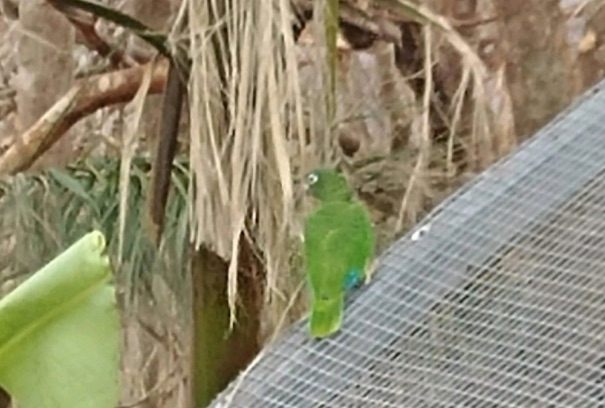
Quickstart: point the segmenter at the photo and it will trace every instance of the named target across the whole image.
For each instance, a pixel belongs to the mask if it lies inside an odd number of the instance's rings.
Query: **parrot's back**
[[[337,331],[341,325],[346,290],[353,286],[365,277],[365,272],[373,256],[374,246],[374,234],[368,213],[362,204],[357,201],[323,203],[307,220],[305,227],[305,255],[307,272],[313,296],[310,324],[311,335],[315,337],[325,337]]]

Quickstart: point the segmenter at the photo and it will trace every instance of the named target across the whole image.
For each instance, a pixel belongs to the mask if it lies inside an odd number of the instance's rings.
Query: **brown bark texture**
[[[118,103],[123,103],[132,99],[137,91],[142,81],[146,65],[94,76],[79,81],[21,136],[20,140],[12,145],[0,158],[0,174],[13,174],[28,168],[46,151],[59,140],[64,133],[75,123],[82,118],[98,109]],[[152,66],[150,93],[158,93],[163,90],[166,79],[168,66],[167,61],[162,61]]]

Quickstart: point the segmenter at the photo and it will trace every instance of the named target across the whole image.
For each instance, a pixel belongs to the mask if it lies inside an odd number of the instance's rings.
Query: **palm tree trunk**
[[[222,391],[233,378],[254,358],[260,347],[259,341],[260,317],[263,297],[263,280],[258,272],[262,271],[260,264],[249,248],[242,248],[240,258],[241,269],[239,273],[239,297],[238,318],[233,331],[229,329],[230,314],[227,296],[227,275],[228,265],[225,261],[209,250],[202,248],[192,258],[193,308],[193,396],[193,407],[206,407],[218,393]]]

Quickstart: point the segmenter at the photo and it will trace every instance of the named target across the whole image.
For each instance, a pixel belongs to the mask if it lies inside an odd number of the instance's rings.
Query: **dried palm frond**
[[[188,1],[192,65],[190,88],[191,141],[190,152],[194,198],[192,225],[193,239],[196,245],[205,245],[225,259],[230,260],[228,292],[232,313],[235,309],[237,289],[237,258],[241,240],[253,237],[253,245],[260,250],[266,267],[267,293],[270,297],[280,293],[277,287],[278,271],[287,272],[293,225],[293,172],[291,156],[301,154],[306,147],[302,101],[292,28],[293,16],[288,0],[242,2],[229,0],[204,2]],[[311,135],[311,146],[316,138]]]

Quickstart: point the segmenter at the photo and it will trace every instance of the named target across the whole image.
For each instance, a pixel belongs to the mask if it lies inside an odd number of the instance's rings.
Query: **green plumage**
[[[369,215],[362,203],[354,198],[353,192],[342,175],[334,170],[320,169],[307,175],[307,187],[311,195],[320,200],[320,205],[306,220],[304,236],[306,270],[313,296],[310,323],[310,332],[313,337],[325,337],[339,330],[341,326],[345,294],[347,289],[364,280],[366,271],[374,255],[374,234]]]

